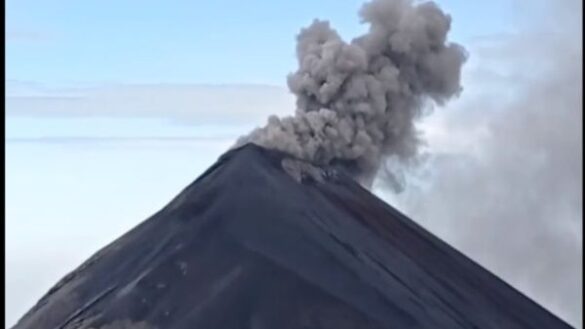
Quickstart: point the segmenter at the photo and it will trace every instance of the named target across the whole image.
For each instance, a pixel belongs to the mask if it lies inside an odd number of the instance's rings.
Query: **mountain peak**
[[[13,329],[94,328],[156,328],[160,329],[215,328],[450,328],[571,328],[556,317],[367,191],[340,169],[316,166],[293,158],[283,153],[248,144],[225,153],[219,160],[160,211],[100,251],[58,283]]]

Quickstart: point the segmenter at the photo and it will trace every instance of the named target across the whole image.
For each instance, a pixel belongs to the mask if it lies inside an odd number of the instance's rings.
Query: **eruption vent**
[[[250,142],[272,149],[280,150],[297,157],[321,165],[337,164],[351,170],[359,180],[368,185],[385,157],[392,156],[406,164],[418,154],[418,147],[421,142],[414,125],[426,100],[431,100],[440,105],[461,91],[460,80],[461,68],[466,58],[465,50],[460,45],[447,42],[447,34],[450,28],[451,18],[442,12],[436,4],[430,2],[414,5],[410,0],[375,0],[364,5],[360,13],[362,20],[370,24],[368,33],[346,43],[326,21],[315,20],[309,27],[302,30],[297,38],[297,53],[299,69],[288,76],[288,86],[297,98],[297,109],[294,116],[282,118],[271,116],[266,126],[255,130],[237,142],[237,146]]]

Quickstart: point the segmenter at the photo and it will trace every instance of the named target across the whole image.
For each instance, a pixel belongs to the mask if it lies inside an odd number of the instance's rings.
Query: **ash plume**
[[[282,118],[271,116],[266,125],[239,139],[236,146],[251,142],[267,148],[281,150],[301,159],[322,165],[339,165],[351,170],[359,181],[369,186],[384,157],[392,157],[405,165],[416,158],[421,140],[414,123],[423,113],[422,108],[428,100],[440,105],[463,90],[460,84],[461,68],[466,59],[464,47],[447,41],[451,20],[434,2],[415,4],[408,0],[373,0],[362,7],[360,14],[362,21],[370,25],[367,33],[348,42],[344,41],[327,21],[315,20],[308,28],[302,29],[297,39],[298,70],[288,76],[288,87],[296,97],[297,110],[294,116]]]

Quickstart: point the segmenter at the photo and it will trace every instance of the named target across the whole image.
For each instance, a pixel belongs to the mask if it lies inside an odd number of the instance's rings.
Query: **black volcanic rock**
[[[318,168],[289,159],[280,153],[248,145],[229,152],[163,209],[100,251],[50,290],[18,323],[13,329],[116,328],[203,329],[259,329],[428,328],[432,329],[481,328],[570,328],[568,325],[364,189],[338,170]]]

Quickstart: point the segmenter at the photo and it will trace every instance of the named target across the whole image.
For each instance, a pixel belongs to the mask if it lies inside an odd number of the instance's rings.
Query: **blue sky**
[[[284,1],[255,0],[251,1],[224,0],[212,1],[103,1],[80,1],[69,0],[55,1],[9,0],[6,5],[8,38],[7,47],[7,79],[48,84],[105,83],[251,83],[284,85],[286,74],[295,69],[294,38],[300,28],[307,25],[315,18],[328,19],[343,36],[349,39],[364,30],[356,14],[363,1],[352,0]],[[475,2],[456,0],[446,0],[439,3],[454,17],[452,38],[464,42],[478,36],[507,32],[514,27],[513,2],[504,0]]]
[[[294,111],[294,100],[285,90],[286,75],[295,69],[295,35],[315,18],[326,19],[348,40],[366,29],[359,22],[357,11],[364,1],[350,0],[245,1],[231,0],[204,1],[44,0],[7,0],[6,5],[6,62],[7,108],[6,193],[7,263],[6,328],[10,326],[59,279],[96,251],[162,207],[203,171],[241,135],[263,122],[269,114],[283,115]],[[484,93],[497,91],[499,103],[515,92],[509,86],[510,63],[500,54],[487,54],[476,44],[497,41],[516,32],[525,17],[516,0],[473,1],[439,0],[439,5],[454,18],[451,39],[469,47],[471,58],[464,72],[465,91],[462,99],[449,104],[446,113],[459,111]],[[481,129],[468,128],[449,131],[445,116],[437,114],[426,123],[425,130],[436,150],[474,149],[483,133]],[[450,242],[446,225],[432,224],[440,234]],[[481,97],[479,105],[490,109],[491,104]]]

